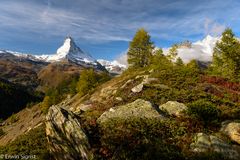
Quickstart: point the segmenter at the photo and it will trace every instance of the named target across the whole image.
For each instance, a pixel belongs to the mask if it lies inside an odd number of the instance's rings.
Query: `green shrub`
[[[4,135],[5,133],[1,127],[0,130],[0,137]]]
[[[44,102],[41,102],[40,106],[42,113],[46,114],[47,113],[49,108],[52,104],[51,100],[49,96],[45,96],[44,100],[42,101]]]
[[[220,111],[217,108],[214,104],[209,101],[202,99],[195,101],[191,103],[188,107],[188,114],[189,114],[196,117],[200,119],[204,122],[207,123],[218,119]]]
[[[87,69],[89,70],[85,70],[82,72],[81,73],[79,80],[76,87],[78,92],[80,96],[82,96],[88,93],[93,91],[98,85],[109,80],[110,78],[110,76],[106,73],[105,72],[101,73],[97,73],[92,69]]]
[[[100,126],[101,139],[101,143],[106,153],[113,159],[164,159],[182,159],[181,150],[175,145],[174,138],[177,137],[176,134],[181,134],[178,129],[177,124],[172,121],[162,121],[158,119],[151,119],[133,118],[125,119],[117,118],[113,118],[105,122]],[[172,143],[168,143],[169,140]]]
[[[44,114],[46,114],[48,111],[49,107],[55,104],[57,104],[61,102],[63,100],[69,95],[73,95],[76,94],[76,88],[78,76],[74,76],[69,79],[62,82],[56,87],[50,88],[46,91],[46,94],[43,100],[40,104],[41,109]]]
[[[10,122],[11,124],[17,122],[19,120],[19,116],[18,118],[16,114],[12,114],[12,116],[10,118]]]
[[[30,108],[37,104],[39,102],[30,102],[25,105],[27,106],[25,107]]]
[[[45,127],[41,126],[28,132],[27,134],[19,136],[17,139],[10,143],[4,146],[0,147],[0,154],[17,155],[36,155],[36,159],[42,160],[44,159],[48,159],[50,158],[48,149],[47,144],[47,140],[45,134]]]

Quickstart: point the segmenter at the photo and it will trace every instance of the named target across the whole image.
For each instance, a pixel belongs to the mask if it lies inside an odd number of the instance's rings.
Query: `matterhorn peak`
[[[66,37],[62,46],[57,50],[57,54],[59,57],[66,58],[66,56],[68,56],[70,54],[76,54],[83,53],[83,51],[78,47],[77,46],[74,41],[72,37],[68,36],[69,37]]]
[[[64,41],[63,45],[59,48],[57,50],[56,54],[49,57],[48,60],[49,61],[60,61],[65,59],[74,62],[91,64],[95,64],[95,60],[92,56],[87,53],[86,53],[79,48],[74,41],[72,37],[68,36],[67,36]]]

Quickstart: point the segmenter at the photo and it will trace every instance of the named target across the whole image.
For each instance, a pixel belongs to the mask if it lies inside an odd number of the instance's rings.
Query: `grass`
[[[28,132],[27,134],[19,136],[17,139],[10,143],[5,146],[0,147],[0,154],[17,155],[36,155],[36,159],[41,160],[49,159],[50,157],[47,145],[47,140],[45,134],[45,128],[43,125],[39,127]]]

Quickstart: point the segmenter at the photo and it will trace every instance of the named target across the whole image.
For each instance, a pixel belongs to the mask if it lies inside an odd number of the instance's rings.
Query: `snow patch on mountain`
[[[123,72],[127,67],[126,65],[120,63],[116,60],[112,61],[102,60],[104,59],[98,59],[100,60],[96,60],[103,66],[111,73],[119,74]]]

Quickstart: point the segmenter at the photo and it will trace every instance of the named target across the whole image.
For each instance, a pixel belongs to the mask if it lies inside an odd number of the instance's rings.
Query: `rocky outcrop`
[[[120,87],[122,89],[123,89],[128,85],[132,83],[134,80],[131,79],[129,80],[128,81],[124,83],[125,84]]]
[[[112,108],[108,111],[104,112],[98,119],[97,121],[98,123],[102,123],[110,120],[113,118],[127,119],[130,118],[157,118],[161,119],[165,118],[159,111],[156,107],[155,107],[149,102],[141,99],[137,99],[137,100],[131,103],[125,105]]]
[[[165,111],[170,115],[172,115],[178,117],[184,116],[184,111],[188,110],[187,109],[187,105],[186,107],[183,103],[180,103],[176,101],[168,101],[168,102],[158,107],[162,110]]]
[[[46,133],[48,141],[50,147],[50,151],[55,159],[62,160],[68,159],[69,160],[82,159],[86,160],[94,158],[90,150],[90,146],[88,142],[88,139],[83,130],[78,120],[74,114],[73,113],[62,108],[57,106],[52,106],[49,110],[49,111],[46,117]]]
[[[131,91],[134,93],[138,93],[142,91],[144,86],[143,82],[142,84],[141,82],[140,84],[132,88]]]
[[[240,123],[238,122],[234,122],[226,121],[228,122],[223,122],[222,125],[221,132],[228,136],[231,140],[239,144],[240,144]]]
[[[83,103],[77,106],[73,109],[70,110],[74,112],[74,113],[78,115],[82,113],[83,112],[89,111],[93,106],[94,105],[90,102],[91,103],[85,103],[87,102]]]
[[[134,79],[138,79],[142,77],[143,77],[143,81],[139,84],[131,89],[132,92],[134,93],[138,93],[142,91],[144,87],[144,85],[151,84],[153,82],[155,82],[159,80],[156,78],[149,78],[149,76],[147,75],[143,75],[145,76],[138,76]]]
[[[106,99],[112,98],[112,96],[114,96],[117,92],[117,87],[115,86],[110,85],[106,87],[104,87],[99,91],[101,92],[97,92],[97,94],[91,96],[90,100],[94,102],[95,101],[96,101],[100,102]]]
[[[198,153],[204,153],[202,152],[208,153],[213,152],[218,153],[225,157],[226,158],[230,159],[234,159],[238,160],[240,157],[239,151],[237,146],[231,145],[221,139],[217,137],[212,135],[208,135],[203,133],[199,133],[194,137],[194,141],[191,145],[191,148],[193,152]]]

